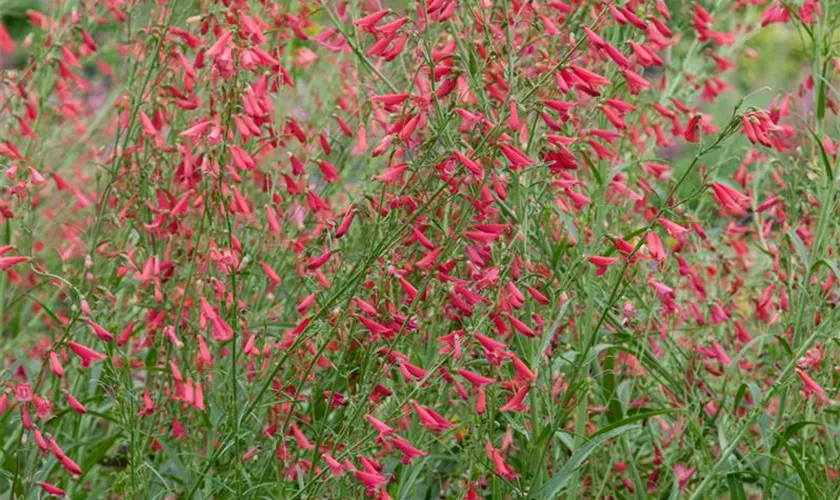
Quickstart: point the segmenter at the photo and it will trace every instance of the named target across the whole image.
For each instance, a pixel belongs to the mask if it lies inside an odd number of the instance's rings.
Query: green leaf
[[[818,146],[819,151],[820,161],[826,173],[827,178],[832,182],[834,181],[834,174],[832,164],[820,138],[816,134],[814,131],[809,128],[807,129],[813,137],[815,142]]]
[[[729,498],[731,500],[748,500],[742,483],[738,478],[738,473],[731,473],[726,475],[727,484],[730,495]]]
[[[626,347],[618,347],[621,349],[637,357],[644,367],[652,372],[655,372],[662,382],[673,394],[680,395],[684,393],[683,387],[675,380],[670,372],[648,351],[641,346],[638,353]],[[639,344],[637,339],[631,337],[630,340],[635,344]]]
[[[791,241],[797,253],[799,258],[804,264],[806,268],[810,268],[809,257],[804,244],[797,234],[793,231],[790,231],[786,234]]]
[[[786,438],[782,435],[784,446],[787,450],[793,465],[805,489],[807,496],[812,500],[818,500],[823,498],[820,494],[818,489],[811,480],[811,477],[805,469],[799,458],[794,451],[789,445]]]
[[[540,355],[538,359],[542,359],[547,351],[556,332],[559,327],[562,320],[565,316],[569,306],[572,301],[568,300],[562,305],[556,317],[544,335],[540,351]]]
[[[120,434],[114,434],[97,443],[98,444],[85,458],[81,465],[83,472],[80,479],[85,477],[91,469],[103,459],[120,437]]]
[[[730,369],[738,370],[738,366],[737,362],[739,361],[741,357],[745,355],[753,345],[760,342],[763,344],[764,341],[774,337],[774,335],[768,333],[752,338],[748,343],[743,346],[740,350],[731,360]]]
[[[537,437],[534,441],[529,444],[529,447],[536,452],[543,450],[551,435],[553,430],[552,426],[549,425],[544,427],[544,428]]]
[[[641,426],[624,424],[610,429],[606,428],[593,435],[589,441],[573,452],[560,471],[547,483],[535,493],[531,495],[531,498],[543,498],[548,499],[557,497],[578,469],[593,451],[604,442],[631,430],[641,428]]]
[[[826,89],[826,80],[828,68],[828,61],[823,61],[822,70],[820,73],[820,78],[817,82],[817,93],[816,97],[817,111],[817,117],[820,123],[824,120],[825,114],[826,102],[827,100],[825,95]],[[818,40],[815,46],[815,50],[816,54],[820,54],[821,43]],[[819,56],[815,54],[815,59],[819,61]]]
[[[828,261],[825,259],[819,259],[810,268],[811,274],[821,266],[824,266],[829,268],[836,278],[840,279],[840,270],[834,262]]]
[[[404,467],[403,472],[400,476],[401,478],[397,494],[397,498],[401,499],[412,498],[412,489],[418,485],[417,480],[421,472],[427,472],[425,464],[426,460],[424,459],[409,466]],[[406,473],[406,468],[410,471],[407,475]]]
[[[468,64],[469,70],[471,75],[476,76],[480,75],[480,70],[479,65],[475,56],[473,52],[469,50],[468,55]]]
[[[592,174],[599,186],[603,186],[604,184],[603,178],[597,168],[591,160],[588,154],[582,152],[582,156],[589,168]]]
[[[603,433],[607,433],[615,429],[630,425],[642,420],[646,420],[656,416],[677,412],[679,410],[673,409],[666,409],[644,410],[636,412],[632,409],[628,411],[628,416],[619,421],[604,427],[594,434],[593,437],[597,436]]]
[[[780,435],[776,443],[772,448],[772,452],[774,453],[801,429],[807,426],[814,425],[814,426],[823,427],[823,424],[815,421],[800,421],[787,426],[785,429]]]
[[[735,413],[739,407],[744,396],[748,388],[747,385],[742,383],[739,388],[733,401],[732,410]]]
[[[740,481],[743,483],[754,484],[758,482],[758,478],[762,478],[769,482],[771,482],[779,485],[802,497],[806,493],[795,485],[788,482],[774,475],[770,475],[755,469],[743,470],[730,473],[730,475],[740,477]]]
[[[571,453],[574,449],[574,437],[568,432],[559,431],[554,434],[563,446],[565,446]]]
[[[605,401],[607,402],[608,408],[607,417],[610,422],[615,422],[620,420],[623,416],[623,409],[617,396],[616,391],[616,380],[614,370],[615,360],[615,356],[612,352],[608,351],[602,364],[603,375],[602,376],[602,383]]]
[[[554,208],[555,212],[560,218],[564,225],[566,229],[575,241],[579,241],[580,239],[578,231],[570,217],[558,208],[560,207],[555,206]]]
[[[787,340],[783,336],[779,335],[774,335],[774,336],[777,340],[779,344],[785,351],[789,356],[793,354],[793,352]]]
[[[739,478],[739,465],[737,460],[732,456],[730,456],[727,465],[727,470],[726,479],[727,485],[730,495],[728,500],[747,500],[747,497],[743,487],[743,483]]]
[[[822,423],[814,421],[801,421],[790,425],[786,427],[785,431],[782,434],[786,440],[791,437],[799,430],[807,426],[812,425],[823,427]]]
[[[190,469],[187,468],[181,460],[175,448],[173,448],[167,440],[161,439],[159,442],[164,452],[165,461],[164,464],[168,465],[167,469],[170,473],[170,477],[176,479],[182,484],[189,484],[194,483]]]
[[[58,317],[52,310],[52,309],[42,302],[42,301],[30,294],[27,294],[27,296],[40,305],[42,309],[46,312],[49,317],[58,324],[62,324],[61,320]]]

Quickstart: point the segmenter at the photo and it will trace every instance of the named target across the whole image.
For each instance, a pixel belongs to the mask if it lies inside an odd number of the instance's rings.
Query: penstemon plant
[[[4,197],[0,201],[0,353],[0,494],[5,498],[528,498],[838,498],[840,351],[837,172],[840,6],[821,0],[394,0],[106,0],[6,0],[0,7],[0,164]],[[795,42],[794,84],[777,87],[762,73],[744,85],[749,64],[781,65],[763,35]]]

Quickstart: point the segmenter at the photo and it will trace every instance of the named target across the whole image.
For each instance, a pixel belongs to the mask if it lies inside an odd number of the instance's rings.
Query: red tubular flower
[[[485,450],[488,457],[493,463],[495,468],[495,473],[509,481],[513,480],[519,476],[517,473],[506,464],[500,451],[495,448],[489,440],[485,444]]]
[[[502,152],[511,164],[510,169],[515,170],[522,169],[535,164],[534,160],[530,159],[526,154],[514,146],[505,144],[500,144],[499,147]]]
[[[787,7],[782,2],[778,1],[771,4],[762,14],[761,26],[763,27],[771,24],[778,23],[784,24],[790,22],[790,14]]]
[[[68,404],[72,409],[78,413],[82,414],[86,414],[87,410],[82,403],[77,400],[73,395],[68,392],[67,391],[66,396]]]
[[[604,274],[607,270],[609,266],[613,264],[618,260],[616,257],[595,256],[588,257],[589,262],[597,267],[596,275],[600,276]]]
[[[648,89],[653,88],[652,84],[646,80],[640,75],[626,68],[623,73],[630,91],[634,95],[638,94],[642,91]]]
[[[113,334],[105,329],[97,323],[91,320],[86,320],[86,321],[96,336],[102,340],[108,342],[112,342],[115,338]]]
[[[105,355],[97,352],[85,346],[72,341],[68,341],[67,344],[74,353],[81,358],[83,367],[87,368],[91,366],[92,362],[106,359]]]
[[[28,257],[18,256],[12,256],[8,257],[0,257],[0,271],[7,270],[16,265],[22,263],[27,262],[30,260]]]
[[[807,396],[815,396],[818,401],[823,402],[828,400],[824,389],[812,378],[801,369],[797,367],[794,370],[799,377],[803,384],[803,393]]]
[[[449,421],[430,408],[420,405],[416,402],[412,400],[412,406],[413,406],[422,426],[427,429],[437,433],[440,433],[447,429],[454,428],[454,424]]]
[[[699,127],[702,117],[701,115],[694,115],[689,121],[685,129],[683,136],[686,141],[689,142],[695,143],[699,141]]]
[[[65,496],[65,492],[64,490],[46,482],[41,482],[40,487],[47,493],[54,496],[61,497]]]
[[[410,464],[415,458],[429,455],[427,451],[419,450],[406,440],[398,436],[394,436],[390,442],[404,455],[402,463],[406,465]]]
[[[491,384],[495,383],[495,380],[489,377],[486,377],[476,373],[463,369],[459,369],[455,371],[469,382],[475,386],[480,387]]]
[[[58,355],[54,351],[49,353],[49,361],[51,370],[54,374],[60,378],[64,376],[64,370],[58,358]]]
[[[499,410],[504,412],[506,411],[523,412],[527,410],[528,406],[523,403],[531,388],[528,384],[517,391],[516,393],[506,404],[499,408]]]
[[[322,457],[329,467],[331,473],[333,477],[337,477],[341,475],[343,471],[343,466],[338,462],[328,453],[323,453]]]
[[[750,202],[750,198],[727,185],[715,182],[710,184],[713,190],[713,195],[722,209],[733,215],[742,216],[746,214],[745,209],[749,207]]]

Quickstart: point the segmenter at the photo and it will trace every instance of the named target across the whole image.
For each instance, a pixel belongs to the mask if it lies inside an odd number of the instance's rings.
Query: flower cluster
[[[659,494],[744,498],[837,491],[838,309],[836,134],[837,15],[821,0],[791,1],[308,0],[84,1],[61,0],[22,12],[23,33],[0,24],[0,162],[5,196],[0,201],[0,317],[3,326],[0,413],[4,458],[0,492],[19,498],[34,494],[100,498],[356,498],[619,498]],[[738,76],[742,63],[766,57],[752,46],[763,30],[798,31],[808,60],[794,89],[745,89]]]

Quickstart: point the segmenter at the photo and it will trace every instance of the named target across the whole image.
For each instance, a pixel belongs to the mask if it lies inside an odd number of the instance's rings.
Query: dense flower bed
[[[0,5],[0,165],[5,173],[0,208],[0,315],[2,322],[0,495],[18,498],[359,498],[837,498],[838,444],[837,185],[837,5],[817,0],[647,1],[544,0],[268,1],[64,0]],[[745,87],[736,81],[742,63],[768,57],[752,42],[766,28],[797,36],[803,64],[792,88]]]

